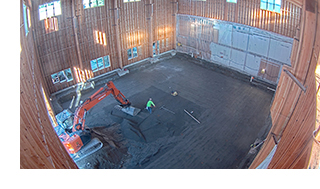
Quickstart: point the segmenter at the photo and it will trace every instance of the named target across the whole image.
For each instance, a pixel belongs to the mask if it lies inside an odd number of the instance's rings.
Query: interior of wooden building
[[[320,163],[320,61],[320,4],[318,0],[20,0],[20,169],[132,168],[197,169],[242,169],[319,169]],[[76,163],[74,156],[69,154],[56,130],[58,123],[56,116],[64,109],[76,110],[76,104],[80,104],[110,81],[141,111],[136,117],[124,116],[113,107],[118,104],[111,95],[88,114],[86,124],[90,127],[100,126],[91,133],[98,135],[103,131],[114,133],[102,137],[103,147],[96,156],[109,158],[107,162],[84,159]],[[144,104],[151,96],[156,105],[150,115]],[[129,139],[114,139],[121,135],[133,136]],[[130,130],[136,132],[135,136],[129,134]],[[133,127],[132,122],[140,123]]]

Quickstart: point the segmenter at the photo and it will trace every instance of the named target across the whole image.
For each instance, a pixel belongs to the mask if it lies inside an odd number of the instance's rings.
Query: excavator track
[[[88,144],[81,148],[81,150],[77,152],[77,153],[72,156],[74,157],[72,157],[75,162],[79,161],[84,158],[94,153],[103,147],[103,143],[97,138],[93,138]]]

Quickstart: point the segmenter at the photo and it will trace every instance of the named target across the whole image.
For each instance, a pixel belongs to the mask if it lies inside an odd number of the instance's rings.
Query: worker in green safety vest
[[[149,101],[147,103],[147,109],[151,115],[152,112],[152,106],[155,107],[156,107],[152,100],[152,98],[149,98]]]

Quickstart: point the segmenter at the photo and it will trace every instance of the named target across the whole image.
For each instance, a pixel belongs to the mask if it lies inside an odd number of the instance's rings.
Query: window
[[[84,9],[92,8],[102,6],[104,6],[104,0],[83,0],[83,5]]]
[[[42,20],[59,15],[61,15],[61,5],[60,1],[55,1],[41,5],[39,5],[39,19]]]
[[[137,47],[132,47],[134,48],[131,48],[127,50],[128,60],[130,60],[130,59],[138,57],[138,52]]]
[[[27,36],[28,32],[29,34],[29,29],[31,26],[30,12],[29,7],[27,7],[24,3],[23,6],[23,14],[24,24],[26,36]]]
[[[97,61],[96,59],[92,60],[90,62],[92,70],[93,71],[97,71],[98,70]]]
[[[157,40],[157,42],[154,42],[153,45],[153,56],[158,55],[160,51],[160,40]]]
[[[71,72],[71,68],[64,70],[64,72],[68,82],[73,80],[72,73]]]
[[[49,17],[53,17],[54,15],[54,3],[52,2],[53,3],[48,3],[47,6],[47,16],[46,14],[47,18]]]
[[[137,2],[142,0],[123,0],[124,3],[133,2]]]
[[[56,73],[54,74],[52,74],[51,77],[54,84],[59,82],[58,74]]]
[[[55,15],[61,15],[61,6],[60,1],[54,1],[54,5],[55,9],[54,8],[55,12]]]
[[[59,72],[57,76],[58,76],[60,83],[65,82],[66,81],[66,77],[64,71],[60,71],[62,72]]]
[[[56,17],[50,17],[52,18],[47,18],[44,20],[46,33],[50,33],[54,31],[58,31],[58,21]]]
[[[108,56],[104,56],[104,64],[105,68],[110,67],[110,65],[109,54]]]
[[[61,6],[60,1],[54,1],[52,2],[41,5],[39,5],[39,18],[40,20],[44,20],[44,22],[46,33],[49,33],[54,31],[58,31],[58,21],[56,17],[54,16],[61,15]]]
[[[166,47],[170,46],[169,45],[169,38],[166,38]]]
[[[226,2],[231,3],[237,3],[237,0],[226,0]]]
[[[129,49],[127,50],[128,60],[132,58],[132,49]]]
[[[262,9],[275,12],[280,13],[281,7],[281,0],[261,0],[260,7],[260,9]]]
[[[66,81],[68,82],[73,80],[72,73],[71,74],[71,70],[70,68],[65,70],[64,70],[57,73],[51,75],[52,81],[54,84],[59,83],[65,82]]]
[[[46,5],[40,5],[39,8],[39,19],[42,20],[46,18],[47,17],[46,14]]]
[[[110,67],[110,59],[108,54],[107,56],[101,57],[98,58],[90,61],[92,71],[94,72],[100,70],[104,69],[105,68]]]
[[[101,57],[97,59],[98,70],[99,69],[100,70],[104,68],[103,58]]]
[[[156,43],[153,43],[153,56],[156,55]]]
[[[95,31],[95,35],[96,43],[98,43],[105,46],[107,45],[106,38],[106,34],[99,31]]]
[[[133,58],[137,57],[138,56],[137,51],[137,47],[134,47],[132,51],[133,51]]]

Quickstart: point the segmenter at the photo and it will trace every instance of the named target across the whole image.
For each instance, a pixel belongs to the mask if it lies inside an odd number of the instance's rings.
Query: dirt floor
[[[159,169],[224,169],[247,168],[255,155],[248,155],[251,145],[256,139],[265,137],[271,124],[269,113],[270,106],[273,96],[273,91],[263,89],[263,85],[257,86],[250,83],[247,76],[215,66],[210,63],[197,60],[189,56],[177,53],[173,58],[162,60],[153,64],[148,64],[119,78],[113,79],[115,86],[131,101],[133,106],[143,110],[135,117],[126,114],[113,107],[118,104],[111,95],[107,97],[100,103],[90,110],[86,118],[86,126],[91,128],[92,136],[100,139],[104,144],[103,148],[91,155],[77,162],[78,167],[89,169],[94,168]],[[72,93],[62,98],[54,98],[53,107],[56,113],[69,107],[72,97]],[[146,103],[151,96],[156,106],[151,114],[145,109]],[[95,88],[82,93],[82,100],[88,97],[102,86],[96,85]],[[187,114],[185,110],[194,116],[201,123],[197,122]],[[171,91],[178,91],[178,96],[172,96]],[[70,110],[74,111],[74,107]]]

